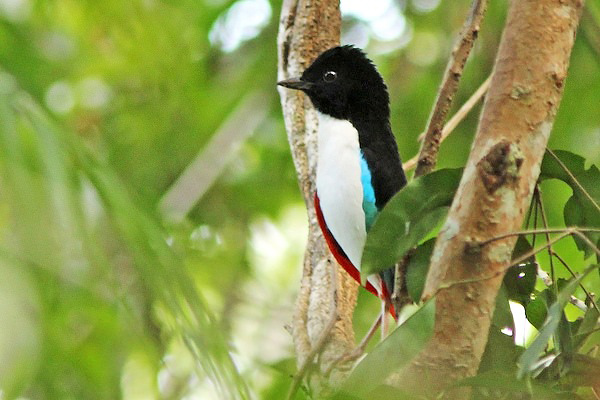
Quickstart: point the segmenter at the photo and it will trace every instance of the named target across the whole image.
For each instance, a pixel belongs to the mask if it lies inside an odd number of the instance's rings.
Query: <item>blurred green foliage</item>
[[[306,221],[285,134],[276,89],[276,35],[281,2],[262,0],[108,0],[100,2],[67,0],[0,0],[0,398],[62,399],[281,398],[294,371],[291,339],[283,327],[290,321],[304,246]],[[468,3],[429,0],[380,1],[381,16],[345,12],[343,39],[365,47],[387,80],[392,100],[392,123],[403,158],[408,159],[418,151],[417,135],[423,130],[456,32],[462,24]],[[591,2],[587,33],[577,38],[563,100],[549,145],[584,156],[587,164],[600,162],[600,92],[595,84],[600,73],[597,37],[598,4]],[[173,220],[160,213],[159,202],[196,156],[203,157],[203,150],[247,94],[263,92],[261,104],[267,115],[234,154],[222,154],[231,159],[214,184],[187,200],[193,207],[185,220]],[[461,105],[490,73],[502,29],[507,3],[491,2],[477,45],[468,63],[455,106]],[[478,117],[475,109],[442,147],[439,167],[461,167],[466,159]],[[572,190],[560,181],[548,180],[541,185],[550,226],[563,226],[563,208]],[[378,310],[377,300],[361,291],[355,318],[357,337],[367,330]],[[554,246],[576,273],[588,263],[570,238]],[[382,37],[383,15],[395,15],[395,28],[404,23],[395,35]],[[593,290],[598,287],[598,274],[591,274],[584,282]],[[556,265],[556,277],[570,278],[569,272]],[[567,317],[573,320],[580,314],[567,306]],[[548,270],[548,258],[540,255],[540,264]]]

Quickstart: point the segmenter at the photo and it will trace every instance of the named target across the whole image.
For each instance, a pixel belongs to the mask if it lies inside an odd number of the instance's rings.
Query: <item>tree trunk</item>
[[[292,323],[292,331],[299,368],[307,362],[307,358],[324,334],[328,334],[317,363],[321,372],[325,371],[335,359],[355,347],[352,323],[352,314],[355,306],[358,286],[351,277],[339,267],[327,249],[317,222],[313,201],[315,190],[315,176],[317,157],[317,118],[309,99],[301,92],[279,88],[287,133],[300,186],[307,207],[309,226],[309,235],[304,261],[303,276]],[[278,80],[300,76],[303,71],[322,51],[339,44],[341,20],[338,1],[285,0],[282,8],[278,39]],[[319,374],[313,375],[309,385],[318,394],[331,383],[339,382],[344,375],[343,365],[332,373],[329,382]],[[327,329],[332,317],[337,318],[330,333]]]
[[[485,347],[498,290],[510,261],[516,237],[509,237],[480,246],[481,242],[521,228],[540,170],[540,166],[563,90],[569,59],[583,2],[579,0],[512,0],[479,126],[465,170],[446,222],[437,239],[425,288],[424,299],[436,295],[435,335],[418,357],[403,371],[394,377],[394,383],[420,393],[426,388],[430,394],[435,394],[453,381],[476,374]],[[450,398],[467,398],[468,391],[452,392]]]

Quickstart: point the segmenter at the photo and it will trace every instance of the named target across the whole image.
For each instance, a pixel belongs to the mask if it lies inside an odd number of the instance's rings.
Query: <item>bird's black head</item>
[[[384,81],[373,64],[360,49],[348,45],[331,48],[322,53],[304,72],[300,78],[294,78],[278,82],[278,85],[293,89],[302,90],[308,95],[316,109],[323,113],[339,119],[346,119],[352,121],[363,121],[373,119],[388,121],[389,117],[389,98]]]

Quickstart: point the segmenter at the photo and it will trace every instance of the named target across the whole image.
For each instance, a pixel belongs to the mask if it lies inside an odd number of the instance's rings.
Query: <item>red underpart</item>
[[[320,205],[320,201],[318,196],[315,192],[314,203],[318,222],[327,244],[331,252],[336,260],[342,267],[356,282],[361,283],[360,275],[360,271],[354,266],[333,236],[325,223],[324,217]],[[393,306],[391,303],[391,296],[385,284],[382,279],[382,293],[379,293],[373,285],[368,280],[364,287],[370,292],[384,301],[393,317],[396,319],[396,314]]]

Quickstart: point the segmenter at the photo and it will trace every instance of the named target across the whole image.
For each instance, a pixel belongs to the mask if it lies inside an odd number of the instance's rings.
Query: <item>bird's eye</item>
[[[337,76],[336,72],[332,71],[326,71],[323,76],[323,80],[326,82],[333,82],[337,77]]]

